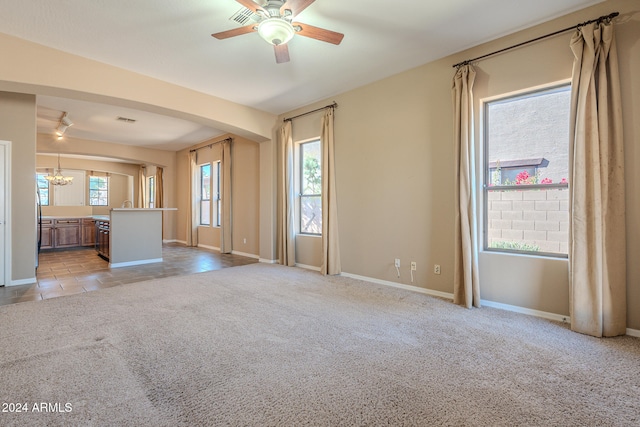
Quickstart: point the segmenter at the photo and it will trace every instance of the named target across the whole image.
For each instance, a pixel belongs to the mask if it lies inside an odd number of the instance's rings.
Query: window
[[[484,104],[485,147],[484,184],[484,205],[485,209],[484,246],[486,250],[514,252],[552,256],[566,256],[568,252],[569,202],[568,192],[569,144],[570,85],[552,88],[494,100]]]
[[[299,144],[300,171],[299,184],[299,216],[300,222],[299,227],[300,233],[319,235],[322,233],[322,194],[321,144],[319,139]]]
[[[40,202],[41,206],[49,206],[49,182],[44,177],[48,175],[44,173],[37,173],[37,182],[40,198]]]
[[[104,176],[90,176],[89,181],[89,206],[108,206],[108,177]]]
[[[211,164],[200,165],[200,225],[211,225],[211,212]]]
[[[151,176],[147,178],[148,202],[148,207],[150,208],[154,208],[155,206],[155,176]]]
[[[212,162],[200,166],[200,225],[213,226],[220,227],[221,209],[220,186],[220,161]]]

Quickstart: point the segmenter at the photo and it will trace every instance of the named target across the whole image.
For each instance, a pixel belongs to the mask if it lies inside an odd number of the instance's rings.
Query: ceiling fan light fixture
[[[257,30],[260,36],[269,43],[275,46],[285,44],[292,39],[295,33],[295,29],[291,23],[281,18],[273,17],[261,21]]]

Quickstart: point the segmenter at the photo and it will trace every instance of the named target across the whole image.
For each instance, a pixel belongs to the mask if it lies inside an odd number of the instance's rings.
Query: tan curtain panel
[[[323,263],[321,267],[321,273],[325,275],[336,275],[341,273],[341,267],[339,245],[337,203],[335,169],[334,116],[334,108],[329,108],[325,111],[322,121],[321,137],[322,153],[322,235]]]
[[[146,168],[144,165],[140,165],[138,175],[138,193],[137,208],[146,208],[146,176],[145,172]]]
[[[278,165],[279,182],[278,195],[278,205],[277,248],[279,263],[286,266],[295,266],[295,240],[294,217],[294,204],[293,157],[292,129],[290,121],[286,121],[280,130],[280,141]]]
[[[454,292],[454,303],[468,307],[480,307],[480,297],[477,252],[477,238],[475,218],[476,213],[474,181],[475,175],[475,166],[473,118],[473,98],[472,91],[476,73],[471,65],[464,65],[459,67],[454,77],[452,91],[454,114],[455,176],[455,198],[456,202],[455,221]]]
[[[221,171],[221,212],[220,249],[221,253],[232,253],[232,144],[230,140],[226,140],[222,142]]]
[[[163,194],[164,194],[163,187],[163,167],[157,167],[156,169],[155,182],[156,180],[155,191],[155,207],[160,208],[164,207]]]
[[[570,271],[570,310],[572,330],[598,337],[622,335],[626,333],[626,272],[623,140],[619,75],[613,23],[588,24],[580,28],[571,39],[571,49],[575,56],[572,81],[571,139],[572,179],[570,183],[571,205],[569,265]]]
[[[186,218],[187,220],[186,230],[187,246],[198,246],[198,220],[197,215],[198,211],[197,207],[198,201],[197,158],[197,152],[193,151],[189,153],[189,191],[188,198],[189,202],[187,206],[188,210]]]

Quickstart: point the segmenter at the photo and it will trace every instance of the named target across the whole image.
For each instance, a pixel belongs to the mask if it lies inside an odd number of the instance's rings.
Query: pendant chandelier
[[[60,154],[58,154],[58,167],[53,176],[49,174],[49,175],[45,176],[46,180],[53,185],[65,185],[72,184],[73,177],[67,177],[63,176],[62,171],[60,165]]]

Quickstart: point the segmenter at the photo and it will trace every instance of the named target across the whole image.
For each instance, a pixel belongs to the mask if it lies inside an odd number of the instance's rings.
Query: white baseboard
[[[9,284],[8,282],[7,286],[16,286],[29,284],[33,284],[37,283],[37,281],[36,277],[32,277],[34,278],[21,279],[17,280],[12,280]]]
[[[186,244],[186,242],[183,242],[176,239],[164,239],[163,238],[162,243],[182,243]]]
[[[640,338],[640,330],[633,329],[627,328],[626,331],[626,335]]]
[[[270,264],[277,264],[278,262],[279,261],[275,259],[271,259],[259,258],[259,262],[261,263]]]
[[[341,275],[342,276],[374,283],[393,287],[407,290],[416,292],[447,299],[453,300],[453,294],[439,291],[432,290],[425,288],[393,282],[389,281],[362,276],[349,273],[342,272]]]
[[[157,258],[155,259],[151,259],[141,260],[126,262],[114,263],[110,263],[109,266],[111,268],[117,268],[131,266],[141,265],[155,263],[159,263],[163,262],[163,258]]]
[[[560,322],[566,323],[570,323],[570,318],[568,315],[564,315],[552,313],[506,304],[485,300],[481,300],[481,305],[494,308],[525,314]]]
[[[372,278],[343,272],[341,275],[343,276],[370,282],[421,293],[446,299],[453,300],[453,294],[439,291],[432,290],[420,287]],[[551,320],[562,322],[569,322],[569,316],[551,313],[505,304],[485,300],[481,300],[481,304],[486,306],[535,316]]]
[[[260,259],[258,255],[246,253],[238,251],[232,250],[231,254],[236,255],[252,258],[255,259]]]
[[[220,252],[220,248],[207,245],[202,244],[198,244],[197,247],[207,249],[216,251]]]

